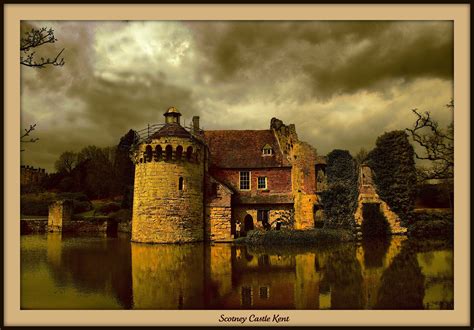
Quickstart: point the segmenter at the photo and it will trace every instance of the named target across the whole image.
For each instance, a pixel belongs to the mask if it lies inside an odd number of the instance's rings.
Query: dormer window
[[[273,154],[273,150],[271,146],[267,144],[263,147],[262,151],[262,155],[265,156],[269,156]]]

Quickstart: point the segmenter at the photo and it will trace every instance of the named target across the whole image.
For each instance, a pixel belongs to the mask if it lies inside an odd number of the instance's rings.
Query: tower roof
[[[150,137],[153,138],[157,138],[166,136],[185,137],[191,137],[192,135],[178,123],[167,123]]]
[[[164,116],[171,115],[177,116],[175,115],[181,116],[181,114],[178,110],[178,109],[174,107],[169,107],[171,108],[168,108],[166,112],[165,111]]]

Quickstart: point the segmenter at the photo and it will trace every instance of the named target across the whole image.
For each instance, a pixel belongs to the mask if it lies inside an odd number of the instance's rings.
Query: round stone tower
[[[138,146],[134,154],[135,170],[134,192],[132,226],[132,241],[151,243],[176,243],[200,241],[204,241],[204,184],[207,158],[208,152],[206,144],[197,136],[190,133],[180,125],[180,113],[176,108],[172,107],[165,112],[165,125]]]

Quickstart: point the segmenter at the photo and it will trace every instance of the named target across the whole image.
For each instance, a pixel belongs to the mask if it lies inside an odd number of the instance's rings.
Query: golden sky
[[[163,122],[162,114],[170,106],[178,107],[188,125],[193,115],[199,115],[203,129],[268,129],[273,116],[287,123],[295,123],[299,138],[311,143],[322,156],[334,149],[348,149],[354,156],[361,147],[371,150],[378,136],[387,131],[409,127],[415,121],[411,109],[430,110],[443,127],[451,121],[451,113],[444,108],[453,96],[453,24],[449,21],[309,21],[256,22],[104,21],[61,21],[55,22],[31,21],[22,23],[23,30],[36,26],[53,27],[58,42],[38,47],[37,55],[52,55],[64,47],[65,66],[37,69],[21,66],[21,118],[23,129],[34,122],[38,125],[33,137],[39,137],[39,142],[25,145],[26,151],[22,152],[22,164],[54,170],[54,162],[63,151],[78,151],[87,145],[112,146],[130,129],[142,129],[148,124]]]

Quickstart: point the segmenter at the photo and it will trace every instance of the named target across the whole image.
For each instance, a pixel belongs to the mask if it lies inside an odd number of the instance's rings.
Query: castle
[[[299,140],[293,124],[286,125],[280,120],[272,117],[269,130],[202,130],[199,126],[199,117],[193,117],[191,128],[185,129],[180,122],[181,113],[172,106],[164,113],[165,125],[139,143],[133,152],[135,172],[132,224],[132,241],[150,243],[179,243],[201,241],[226,241],[256,228],[277,229],[284,227],[298,229],[313,229],[321,207],[318,195],[325,187],[325,159],[318,156],[316,150],[307,143]],[[395,214],[389,222],[399,222]],[[374,192],[369,197],[378,198]]]

